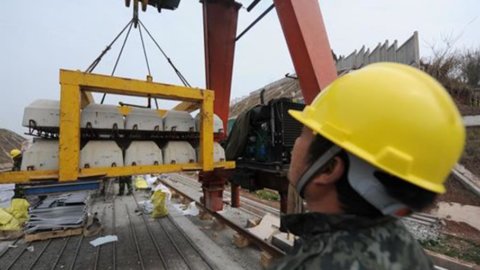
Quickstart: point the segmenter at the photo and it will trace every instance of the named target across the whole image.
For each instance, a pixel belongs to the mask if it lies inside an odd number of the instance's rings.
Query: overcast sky
[[[2,0],[0,4],[0,128],[7,128],[21,134],[27,130],[21,126],[24,107],[37,99],[59,99],[58,73],[60,68],[78,70],[85,70],[88,66],[131,18],[132,11],[124,6],[124,0],[90,0],[10,1]],[[480,48],[480,0],[412,0],[396,1],[374,0],[319,0],[332,47],[337,54],[347,55],[364,44],[373,49],[378,42],[398,40],[401,45],[415,31],[419,31],[421,56],[429,57],[433,43],[441,47],[444,39],[455,40],[454,49]],[[276,13],[272,12],[237,43],[232,91],[232,98],[243,96],[294,71]],[[140,18],[191,84],[198,87],[205,87],[202,13],[201,4],[196,0],[182,0],[179,9],[173,12],[165,11],[160,14],[153,8],[140,14]],[[116,73],[120,76],[144,79],[147,72],[138,32],[133,29]],[[154,81],[175,84],[181,83],[151,42],[147,39],[147,48]],[[272,3],[268,0],[264,0],[249,14],[244,7],[240,10],[238,32],[242,30]],[[110,74],[121,45],[121,39],[106,56],[94,72]],[[107,96],[106,103],[116,104],[118,99]],[[247,7],[251,0],[242,0],[243,5]],[[162,107],[171,107],[172,103],[161,103]]]

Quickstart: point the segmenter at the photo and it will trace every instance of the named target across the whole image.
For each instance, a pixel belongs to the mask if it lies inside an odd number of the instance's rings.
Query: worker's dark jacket
[[[301,237],[296,242],[292,253],[280,261],[274,269],[372,269],[380,270],[385,269],[433,269],[433,266],[421,247],[399,220],[389,217],[374,220],[350,215],[326,215],[318,213],[301,214],[289,215],[282,217],[282,230],[290,232]]]

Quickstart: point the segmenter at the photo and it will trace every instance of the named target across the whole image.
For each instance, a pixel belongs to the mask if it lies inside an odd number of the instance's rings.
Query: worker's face
[[[311,144],[314,138],[313,132],[308,127],[304,127],[300,136],[296,140],[292,152],[290,168],[288,173],[288,177],[291,184],[295,186],[295,185],[300,177],[305,171],[308,167],[308,151]]]

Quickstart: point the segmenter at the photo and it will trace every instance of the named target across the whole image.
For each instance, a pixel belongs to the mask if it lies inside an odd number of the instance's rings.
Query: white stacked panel
[[[31,126],[30,121],[34,122],[35,127],[59,127],[60,102],[56,100],[47,100],[39,99],[41,100],[36,100],[25,108],[23,118],[22,124],[25,128]]]
[[[180,111],[170,110],[164,116],[163,120],[164,126],[164,130],[166,131],[189,132],[190,132],[194,131],[195,127],[194,119],[193,118],[189,113],[184,111]]]
[[[81,127],[83,128],[106,129],[124,129],[124,124],[123,115],[119,112],[118,107],[114,105],[96,104],[90,104],[82,110],[81,117]]]
[[[132,141],[130,145],[127,149],[125,153],[125,165],[127,166],[134,165],[138,166],[147,165],[154,165],[163,164],[162,152],[155,142],[151,141]]]
[[[125,118],[125,128],[129,130],[135,130],[156,131],[163,131],[163,119],[156,110],[148,109],[137,108],[133,108]]]
[[[221,119],[218,115],[214,114],[214,121],[213,132],[216,133],[223,133],[224,129],[223,125],[223,121]],[[197,132],[200,132],[200,113],[196,115],[195,120],[195,127]]]
[[[123,159],[122,151],[115,141],[89,141],[83,148],[81,151],[80,168],[110,167],[117,167],[124,166]]]
[[[181,141],[170,141],[162,148],[164,161],[164,164],[182,164],[196,162],[196,153],[194,149],[189,142]]]
[[[225,151],[223,147],[217,142],[214,142],[213,149],[214,162],[224,162],[226,159],[225,155]],[[197,156],[197,160],[199,160],[201,159],[200,154],[200,148],[197,148],[196,150]]]
[[[22,162],[21,166],[21,170],[58,170],[58,156],[59,144],[57,140],[49,140],[37,139],[23,154]]]

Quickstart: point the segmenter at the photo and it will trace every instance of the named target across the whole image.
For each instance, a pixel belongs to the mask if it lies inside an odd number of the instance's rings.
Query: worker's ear
[[[339,180],[343,174],[345,170],[345,162],[340,157],[336,156],[328,163],[323,171],[317,174],[313,181],[314,184],[325,185],[332,184]]]

